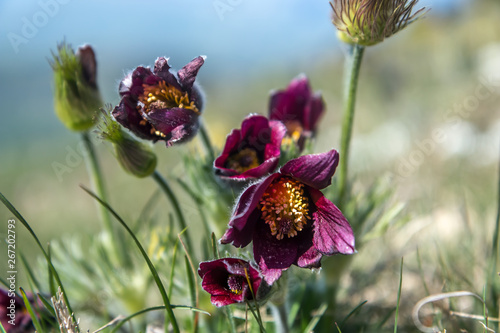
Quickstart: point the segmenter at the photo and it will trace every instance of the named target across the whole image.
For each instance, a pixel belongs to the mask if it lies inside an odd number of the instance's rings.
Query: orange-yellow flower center
[[[285,138],[283,138],[282,143],[282,144],[287,145],[298,142],[303,132],[303,129],[300,122],[298,121],[286,121],[285,124],[287,131]]]
[[[310,219],[308,198],[304,192],[304,184],[288,177],[281,177],[271,183],[264,193],[260,202],[260,209],[262,212],[262,217],[269,226],[272,234],[279,240],[283,239],[285,235],[289,238],[296,236],[304,227]]]
[[[241,173],[259,166],[261,164],[257,155],[257,153],[254,149],[250,148],[245,148],[235,154],[229,156],[226,162],[226,167],[237,171]]]
[[[228,277],[227,282],[229,288],[231,292],[237,295],[241,295],[243,291],[243,285],[245,281],[244,277],[242,276],[230,274]]]
[[[167,84],[164,80],[155,85],[143,85],[144,92],[139,99],[144,105],[144,107],[139,107],[143,112],[148,113],[157,109],[178,108],[189,109],[199,114],[199,111],[194,102],[189,100],[188,92],[184,93],[172,86]],[[164,134],[152,127],[151,130],[151,134],[155,134],[161,137],[165,137]],[[147,121],[145,118],[141,121],[142,125],[146,125]]]

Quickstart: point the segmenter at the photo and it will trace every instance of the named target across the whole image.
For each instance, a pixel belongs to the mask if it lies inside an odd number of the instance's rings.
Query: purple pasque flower
[[[279,121],[268,120],[265,116],[259,115],[250,115],[243,120],[241,129],[234,129],[227,137],[225,145],[221,155],[214,162],[215,172],[225,178],[243,180],[254,179],[259,178],[273,171],[277,166],[279,161],[281,144],[286,132],[285,126]]]
[[[355,253],[354,236],[351,226],[338,208],[319,191],[331,184],[331,179],[338,164],[338,154],[335,149],[321,154],[305,155],[289,161],[281,169],[247,188],[238,199],[227,230],[220,241],[224,244],[232,243],[235,247],[244,247],[253,241],[254,258],[267,283],[271,284],[279,278],[282,272],[294,264],[300,267],[311,268],[320,267],[320,261],[323,255],[344,254],[351,254]]]
[[[122,99],[112,112],[115,119],[122,125],[131,131],[140,138],[155,141],[164,140],[167,146],[188,140],[196,134],[199,126],[199,118],[202,108],[202,98],[200,90],[194,84],[195,78],[204,61],[204,57],[200,56],[191,61],[174,75],[170,71],[167,58],[161,57],[156,60],[153,71],[144,67],[138,67],[120,83],[119,90]]]
[[[198,273],[202,280],[202,288],[211,295],[211,301],[215,306],[219,307],[235,303],[240,303],[246,300],[252,300],[255,294],[257,295],[262,279],[258,271],[248,262],[244,260],[236,258],[224,258],[200,263]]]
[[[287,140],[297,143],[302,151],[305,139],[310,138],[314,136],[317,126],[318,121],[324,112],[324,103],[320,93],[313,94],[310,88],[308,80],[305,75],[300,75],[293,79],[286,90],[282,90],[272,93],[269,104],[269,119],[282,121],[285,125],[287,129]]]

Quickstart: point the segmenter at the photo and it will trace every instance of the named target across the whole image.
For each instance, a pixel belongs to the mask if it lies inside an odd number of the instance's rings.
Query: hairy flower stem
[[[208,154],[210,161],[212,161],[215,159],[215,155],[212,144],[209,136],[206,130],[206,128],[203,122],[201,122],[200,129],[199,128],[201,139],[202,141]]]
[[[356,44],[352,47],[352,51],[348,60],[346,68],[348,70],[345,83],[345,101],[341,136],[340,159],[339,188],[339,206],[341,209],[344,203],[347,190],[348,169],[349,151],[350,144],[354,119],[355,105],[359,74],[364,51],[364,47]]]
[[[107,199],[107,194],[104,185],[101,169],[97,157],[94,146],[92,142],[88,131],[86,131],[81,133],[82,138],[86,152],[85,151],[85,156],[88,172],[91,179],[92,185],[96,194],[106,202],[110,202]],[[111,238],[113,246],[118,245],[118,248],[114,248],[117,258],[122,261],[122,265],[129,263],[128,252],[123,241],[123,238],[118,235],[114,229],[107,209],[103,206],[98,204],[98,207],[105,230],[106,230]]]
[[[183,214],[178,200],[176,196],[170,187],[168,183],[156,169],[152,175],[153,179],[157,182],[158,185],[165,194],[171,203],[180,226],[181,231],[186,229],[185,233],[187,249],[191,253],[193,249],[189,232],[187,228],[186,222]]]

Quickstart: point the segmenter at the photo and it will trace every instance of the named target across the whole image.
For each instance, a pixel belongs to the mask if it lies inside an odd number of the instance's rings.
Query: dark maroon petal
[[[273,93],[270,99],[269,111],[270,119],[275,120],[280,120],[284,122],[291,121],[296,121],[303,122],[303,118],[304,108],[311,96],[311,93],[308,81],[306,77],[302,75],[292,80],[286,90]]]
[[[83,75],[87,83],[92,87],[97,88],[97,80],[96,76],[97,68],[97,64],[94,51],[90,45],[84,45],[79,47],[77,51],[76,56],[79,60],[81,65],[82,65]]]
[[[304,155],[289,161],[280,170],[281,174],[290,176],[316,189],[323,189],[331,184],[331,179],[335,171],[338,164],[339,156],[336,150],[333,149],[327,152],[318,154]]]
[[[167,136],[167,142],[173,143],[184,140],[191,137],[193,133],[198,127],[198,113],[188,109],[176,108],[171,108],[169,109],[157,109],[151,112],[146,115],[147,120],[152,124],[154,128]]]
[[[168,64],[168,59],[163,57],[159,57],[155,62],[154,69],[153,71],[155,75],[158,82],[162,80],[167,84],[174,87],[179,91],[183,91],[183,90],[177,79],[174,74],[173,74],[168,70],[171,68]],[[149,83],[146,84],[154,85],[154,83]]]
[[[264,278],[265,282],[269,285],[271,285],[281,277],[283,270],[281,269],[272,269],[268,268],[264,260],[264,258],[261,258],[261,260],[259,264],[259,268]]]
[[[269,121],[269,125],[271,132],[270,144],[266,145],[264,154],[264,158],[267,159],[273,157],[280,158],[280,151],[281,143],[286,134],[287,130],[285,125],[279,121]]]
[[[320,262],[323,255],[323,254],[319,252],[313,247],[311,247],[311,248],[299,257],[297,261],[297,266],[305,268],[318,268],[321,266]]]
[[[313,134],[316,130],[317,124],[322,115],[324,111],[324,103],[321,94],[315,94],[309,101],[306,106],[304,114],[303,127],[305,131],[311,131]]]
[[[341,211],[319,191],[311,188],[310,187],[309,192],[317,210],[313,213],[314,233],[313,243],[315,248],[324,255],[341,254],[351,254],[355,253],[355,241],[353,232],[349,223],[343,215]]]
[[[233,176],[239,173],[235,170],[229,169],[225,167],[228,158],[232,152],[237,150],[241,139],[241,130],[237,129],[233,129],[229,135],[227,136],[225,145],[222,152],[220,156],[215,159],[214,164],[214,168],[221,174],[227,176]]]
[[[200,68],[204,63],[205,57],[199,56],[187,64],[180,70],[179,70],[177,74],[179,79],[179,82],[184,90],[190,92],[191,89],[196,78],[196,76]]]
[[[227,244],[231,243],[237,247],[244,247],[250,243],[252,239],[254,226],[260,216],[260,211],[257,207],[263,194],[272,181],[280,175],[275,173],[257,183],[250,186],[242,193],[237,202],[229,223],[229,227],[220,241],[223,244]]]
[[[259,221],[255,226],[253,238],[253,250],[255,261],[259,263],[263,261],[268,269],[287,269],[293,264],[294,264],[298,256],[298,249],[301,238],[295,237],[290,238],[286,237],[280,240],[273,236],[268,225],[262,221]]]
[[[150,124],[146,123],[142,126],[141,122],[143,119],[139,113],[136,108],[136,104],[128,97],[123,97],[119,104],[113,109],[112,114],[116,121],[129,130],[137,136],[143,139],[156,141],[160,138],[150,133],[152,128]]]
[[[241,135],[243,142],[245,146],[250,146],[256,148],[261,151],[265,150],[265,145],[270,142],[271,136],[271,130],[269,127],[269,120],[265,116],[259,115],[250,115],[243,120],[241,127]]]
[[[121,96],[130,96],[134,101],[138,101],[140,96],[143,94],[144,90],[143,84],[147,81],[154,81],[155,76],[153,74],[148,68],[141,67],[137,67],[133,72],[125,77],[125,79],[121,81],[119,88],[119,92]],[[155,84],[155,82],[151,82],[150,84]]]

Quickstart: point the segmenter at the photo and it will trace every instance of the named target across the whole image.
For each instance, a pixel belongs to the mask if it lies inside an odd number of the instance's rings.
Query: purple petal
[[[290,238],[286,237],[280,240],[271,234],[270,227],[262,221],[258,222],[255,227],[253,238],[253,250],[255,261],[259,263],[264,262],[267,269],[286,269],[296,262],[300,238],[298,237],[294,237]]]
[[[235,170],[229,169],[225,167],[228,158],[233,151],[237,150],[241,139],[241,130],[237,129],[233,129],[229,135],[227,136],[225,145],[223,150],[220,156],[215,159],[214,164],[214,168],[220,171],[223,175],[228,176],[233,176],[239,173]]]
[[[154,68],[153,72],[157,77],[158,82],[164,80],[166,84],[175,87],[178,91],[183,91],[183,90],[177,79],[174,74],[169,71],[171,67],[168,64],[168,59],[163,57],[159,57],[155,62]],[[157,82],[153,83],[147,83],[153,86]]]
[[[280,170],[281,174],[290,176],[297,179],[315,189],[323,189],[331,184],[331,179],[335,171],[338,164],[339,156],[336,150],[333,149],[327,152],[319,154],[303,155],[286,163]]]
[[[314,132],[316,131],[317,123],[321,117],[325,109],[323,100],[321,94],[315,94],[309,101],[305,107],[303,124],[304,130]]]
[[[269,285],[271,285],[281,277],[283,269],[270,269],[267,267],[265,262],[263,258],[261,258],[261,260],[259,264],[259,268],[264,278],[265,282]]]
[[[179,79],[179,82],[184,89],[190,91],[194,83],[197,74],[200,68],[204,63],[204,57],[199,56],[187,64],[180,70],[179,70],[177,74]]]
[[[122,98],[119,105],[118,105],[113,109],[112,114],[116,121],[139,137],[143,139],[156,141],[160,138],[150,133],[152,128],[149,123],[141,124],[143,120],[142,116],[139,113],[136,108],[136,104],[132,101],[131,102],[131,97],[126,96]]]
[[[311,247],[311,248],[299,257],[297,261],[297,266],[307,268],[318,268],[321,266],[320,262],[323,255],[319,252],[313,247]]]
[[[171,108],[169,109],[157,109],[151,112],[146,115],[147,120],[159,131],[166,135],[169,141],[175,142],[181,140],[190,135],[193,128],[197,128],[198,120],[198,113],[188,109],[176,108]]]
[[[251,242],[253,235],[253,231],[255,224],[259,218],[261,213],[257,206],[263,194],[274,179],[275,179],[281,175],[275,173],[257,183],[250,186],[242,193],[237,202],[231,218],[229,222],[229,227],[220,241],[223,244],[231,243],[237,247],[243,247],[247,245]]]
[[[342,254],[351,254],[355,253],[355,241],[353,232],[349,223],[343,215],[341,211],[318,190],[308,189],[317,210],[313,213],[314,229],[314,239],[313,237],[314,246],[318,251],[325,255]]]
[[[243,120],[241,127],[241,136],[244,141],[245,146],[251,146],[256,148],[261,151],[263,151],[266,145],[270,140],[271,135],[271,131],[269,128],[269,120],[265,116],[259,115],[250,115]]]
[[[291,121],[296,121],[303,122],[304,112],[304,108],[311,96],[311,93],[308,81],[304,75],[300,75],[298,78],[293,79],[285,91],[280,91],[273,94],[270,99],[269,111],[270,119],[275,120],[280,120],[284,122]]]

